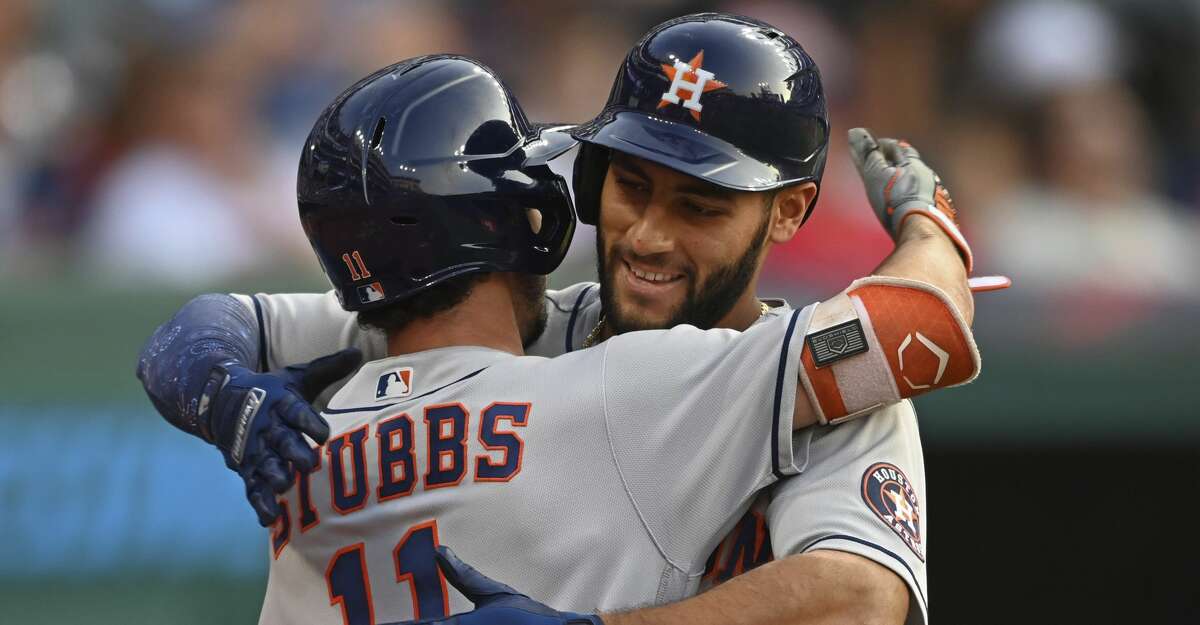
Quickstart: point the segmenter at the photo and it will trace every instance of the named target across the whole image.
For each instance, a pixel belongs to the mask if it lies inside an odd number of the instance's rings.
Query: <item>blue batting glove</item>
[[[316,451],[303,439],[302,434],[322,444],[329,437],[329,425],[310,405],[325,388],[354,371],[361,363],[361,351],[351,348],[312,361],[266,373],[255,372],[231,360],[214,365],[199,401],[198,416],[206,438],[220,449],[227,465],[244,479],[248,499],[263,526],[269,526],[280,514],[275,495],[286,491],[292,484],[296,471],[309,472],[317,463]]]
[[[557,611],[518,592],[506,585],[491,579],[460,560],[449,547],[439,546],[435,558],[444,576],[457,590],[474,603],[475,607],[473,611],[442,618],[391,624],[389,625],[604,625],[599,616]]]

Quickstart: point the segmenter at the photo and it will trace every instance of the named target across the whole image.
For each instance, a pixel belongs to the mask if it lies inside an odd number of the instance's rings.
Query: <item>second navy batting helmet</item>
[[[581,222],[595,224],[598,220],[600,194],[611,149],[643,158],[726,188],[749,191],[764,191],[806,181],[819,182],[824,168],[829,132],[826,105],[816,64],[793,38],[765,23],[749,18],[716,13],[683,16],[655,27],[634,46],[619,69],[606,106],[595,119],[576,128],[573,135],[582,142],[574,173],[575,200]]]
[[[545,164],[575,144],[565,127],[545,128],[531,124],[508,89],[494,72],[475,60],[459,56],[440,55],[415,58],[392,65],[356,83],[336,99],[319,117],[304,147],[299,169],[297,193],[301,223],[345,310],[369,310],[409,296],[452,277],[475,272],[513,271],[547,275],[562,261],[576,225],[566,183]]]

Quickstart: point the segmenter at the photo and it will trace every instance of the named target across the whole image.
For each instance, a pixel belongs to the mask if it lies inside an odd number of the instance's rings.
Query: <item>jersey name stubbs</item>
[[[468,432],[471,427],[470,411],[458,402],[425,406],[423,412],[425,454],[418,455],[415,449],[420,430],[412,417],[406,412],[344,432],[317,449],[321,462],[311,473],[298,475],[297,502],[302,522],[301,531],[307,531],[320,523],[320,511],[315,510],[310,493],[314,479],[328,482],[331,511],[344,516],[361,510],[373,499],[377,503],[412,495],[419,484],[425,491],[457,486],[470,475],[475,483],[509,482],[520,473],[524,451],[524,441],[515,430],[528,424],[532,407],[530,403],[494,402],[479,412],[477,437],[486,452],[468,458]],[[291,522],[286,499],[280,499],[284,511],[274,527],[276,559],[286,544]],[[376,467],[367,466],[369,457],[377,458]],[[368,446],[373,446],[376,453],[368,454]]]

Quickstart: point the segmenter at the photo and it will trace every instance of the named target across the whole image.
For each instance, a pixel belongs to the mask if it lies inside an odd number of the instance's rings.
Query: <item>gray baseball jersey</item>
[[[773,559],[814,549],[836,549],[859,554],[895,571],[909,586],[911,602],[908,624],[926,623],[927,597],[924,545],[927,538],[923,456],[912,403],[906,402],[834,428],[816,428],[795,433],[793,445],[802,474],[785,479],[758,497],[746,515],[712,554],[700,590],[705,589]],[[361,348],[367,361],[387,355],[384,335],[358,327],[355,314],[342,311],[331,291],[324,294],[262,294],[239,297],[261,317],[265,363],[270,369],[309,360],[352,345]],[[583,283],[546,294],[548,321],[544,334],[526,351],[531,354],[551,357],[578,350],[600,318],[599,286],[594,283]],[[878,483],[879,493],[867,488],[864,471],[876,463],[891,463],[905,479],[905,492],[913,501],[915,512],[909,516],[916,530],[906,530],[896,525],[889,505],[901,505],[881,491],[898,489],[901,481]],[[770,302],[776,306],[762,321],[768,321],[791,311],[785,302]],[[631,379],[644,374],[646,364],[627,372]],[[503,580],[520,586],[521,579]]]
[[[797,434],[794,444],[802,473],[775,484],[765,498],[770,499],[765,516],[776,558],[823,548],[844,551],[863,556],[890,569],[909,586],[910,604],[906,624],[914,625],[928,622],[928,598],[925,560],[927,517],[924,463],[915,410],[907,399],[863,417],[831,428],[811,428]]]
[[[803,337],[812,308],[778,315],[743,332],[686,327],[621,335],[596,347],[551,359],[510,354],[481,347],[452,347],[377,360],[364,365],[329,403],[324,413],[331,426],[330,440],[321,448],[322,466],[302,479],[283,496],[288,513],[273,529],[271,570],[260,623],[364,623],[426,618],[470,609],[470,602],[448,589],[431,560],[435,544],[446,544],[479,569],[561,609],[588,612],[676,601],[696,592],[708,555],[761,489],[796,470],[792,450],[792,420]]]

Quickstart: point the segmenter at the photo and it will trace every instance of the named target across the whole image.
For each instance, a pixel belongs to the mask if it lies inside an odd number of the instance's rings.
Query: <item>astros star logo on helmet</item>
[[[657,108],[662,108],[670,104],[679,104],[688,109],[695,120],[699,122],[702,109],[700,98],[703,93],[728,87],[716,79],[714,73],[701,69],[704,51],[700,50],[688,63],[676,58],[673,65],[663,64],[661,66],[667,78],[672,81],[668,91],[664,92]],[[680,99],[680,91],[688,94],[687,99]]]

